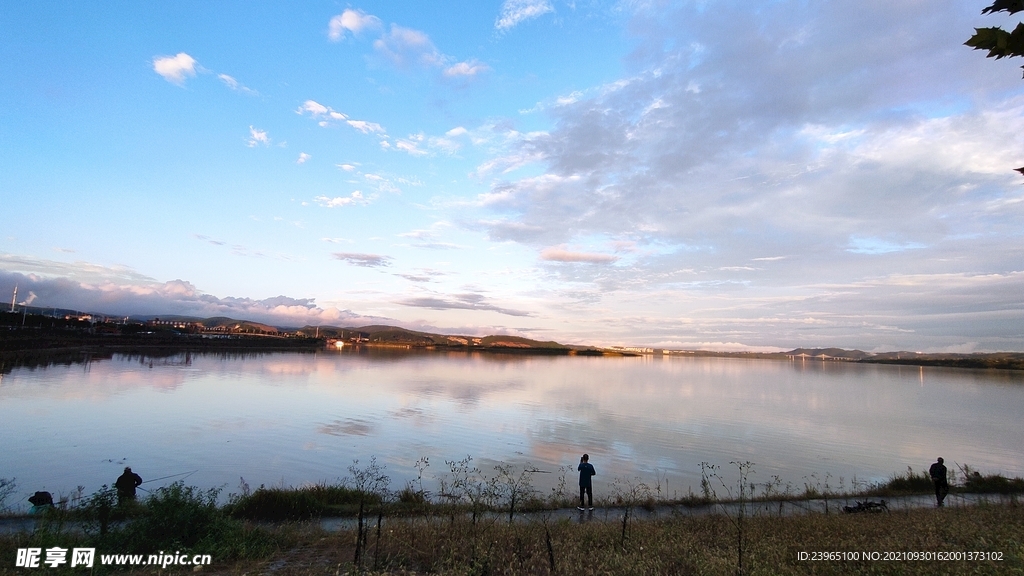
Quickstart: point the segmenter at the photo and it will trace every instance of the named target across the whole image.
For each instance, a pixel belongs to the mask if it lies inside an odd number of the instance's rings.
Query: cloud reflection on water
[[[0,433],[11,439],[10,472],[35,490],[66,477],[68,485],[110,483],[110,470],[81,463],[125,456],[133,466],[202,469],[192,478],[198,485],[235,485],[242,475],[251,483],[301,483],[340,478],[351,461],[376,455],[399,485],[416,476],[413,463],[422,456],[432,457],[429,478],[445,470],[443,461],[471,455],[486,473],[496,462],[529,462],[548,472],[575,465],[582,452],[590,453],[599,473],[597,488],[604,491],[615,477],[664,478],[672,490],[698,489],[700,461],[727,466],[730,460],[755,461],[758,481],[777,475],[799,487],[812,474],[876,481],[912,466],[919,471],[938,455],[988,471],[1024,475],[1019,445],[1024,444],[1024,374],[827,363],[695,358],[584,358],[387,352],[377,353],[270,354],[247,356],[195,355],[190,363],[148,363],[122,357],[83,366],[58,366],[40,370],[14,370],[0,386]],[[539,487],[558,481],[553,475],[539,475]],[[38,453],[62,455],[40,462]]]

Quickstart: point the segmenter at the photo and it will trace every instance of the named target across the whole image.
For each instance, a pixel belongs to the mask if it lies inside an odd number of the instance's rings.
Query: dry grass
[[[616,575],[737,574],[736,524],[724,516],[687,517],[682,516],[631,523],[625,539],[619,519],[581,521],[574,516],[514,525],[495,519],[473,523],[467,518],[429,518],[393,520],[383,526],[378,547],[375,527],[370,530],[362,570],[370,574],[447,574],[460,575],[511,574]],[[746,519],[745,574],[1024,574],[1024,515],[1018,506],[981,506],[977,507],[913,510],[873,515],[812,515],[788,517],[753,516]],[[314,530],[306,538],[307,545],[293,548],[269,560],[214,567],[217,573],[234,575],[271,573],[282,576],[335,575],[358,572],[353,562],[355,531],[325,534]],[[904,561],[811,562],[798,560],[798,553],[818,551],[970,551],[1001,552],[1003,561],[908,562]]]
[[[56,510],[47,517],[47,529],[0,537],[0,575],[25,572],[13,567],[16,548],[94,546],[98,553],[152,553],[162,549],[210,553],[219,564],[201,571],[234,576],[256,575],[427,574],[482,575],[513,574],[920,574],[1024,574],[1024,516],[1015,496],[1022,480],[980,475],[963,466],[967,482],[1011,493],[1007,504],[933,509],[906,509],[876,514],[813,514],[789,516],[765,513],[770,507],[755,506],[762,512],[750,516],[750,508],[726,504],[715,491],[716,483],[741,502],[754,500],[756,486],[745,479],[750,463],[736,463],[742,477],[735,490],[723,482],[716,466],[702,465],[704,491],[694,502],[716,502],[718,514],[689,515],[685,506],[641,520],[631,514],[639,508],[667,511],[669,505],[643,482],[615,481],[615,508],[600,509],[591,515],[552,509],[567,498],[562,484],[544,499],[530,485],[530,470],[498,466],[494,478],[487,478],[467,459],[448,463],[451,473],[442,483],[442,503],[430,502],[421,488],[409,483],[405,491],[417,497],[403,498],[388,490],[389,480],[373,459],[363,469],[353,462],[351,479],[338,486],[319,485],[295,490],[245,490],[226,507],[216,507],[216,491],[202,491],[176,483],[136,504],[126,524],[110,490],[99,492],[71,511]],[[893,552],[992,552],[1001,554],[1002,561],[897,561],[859,560],[810,562],[799,557],[802,552],[878,553]],[[352,507],[358,499],[358,529],[327,533],[316,523],[253,524],[236,518],[315,518],[324,512]],[[900,493],[923,489],[925,476],[909,471],[872,490]],[[776,478],[756,495],[771,502],[798,498]],[[841,480],[838,492],[812,475],[804,494],[835,498],[844,492]],[[66,520],[87,524],[86,532],[68,530]],[[174,574],[180,571],[135,569],[134,573]],[[112,522],[108,533],[102,527],[103,510]],[[112,572],[112,568],[97,566],[96,575]],[[46,568],[48,574],[72,571]]]

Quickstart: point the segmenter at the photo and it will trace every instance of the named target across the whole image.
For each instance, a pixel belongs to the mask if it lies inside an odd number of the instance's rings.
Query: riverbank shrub
[[[365,505],[380,505],[383,495],[337,484],[318,483],[296,488],[285,488],[281,487],[269,488],[262,486],[251,492],[244,491],[239,495],[234,496],[225,508],[226,513],[234,518],[264,521],[305,520],[327,515],[340,516],[353,515],[357,513],[361,501]]]
[[[6,502],[8,498],[16,489],[16,483],[14,478],[0,478],[0,513],[7,511],[7,504]]]
[[[1004,495],[1019,494],[1024,494],[1024,479],[1018,477],[1008,478],[999,474],[984,475],[965,464],[962,468],[964,479],[962,487],[963,492],[987,494],[1000,494]]]
[[[895,474],[886,482],[877,485],[868,490],[868,495],[879,496],[891,496],[928,493],[933,491],[933,483],[928,473],[924,471],[916,473],[909,466],[903,475]]]

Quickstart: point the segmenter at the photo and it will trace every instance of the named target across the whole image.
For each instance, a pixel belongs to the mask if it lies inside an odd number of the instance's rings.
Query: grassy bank
[[[176,482],[139,501],[118,505],[110,488],[63,504],[39,517],[35,531],[0,537],[0,574],[25,572],[14,568],[18,548],[95,547],[98,554],[156,554],[164,551],[211,555],[215,564],[202,570],[228,574],[335,574],[358,572],[400,574],[783,574],[1024,573],[1024,512],[1013,496],[998,505],[957,506],[940,509],[893,508],[878,514],[781,514],[782,506],[736,506],[742,502],[893,497],[932,492],[927,475],[910,471],[856,492],[842,493],[828,478],[805,483],[800,493],[776,480],[760,485],[749,482],[750,463],[737,464],[740,479],[729,485],[712,465],[703,466],[701,493],[670,501],[640,481],[616,481],[611,495],[596,512],[576,512],[563,483],[545,496],[532,488],[532,469],[500,465],[486,477],[469,459],[449,462],[436,493],[427,493],[418,479],[395,491],[382,466],[353,464],[345,481],[337,485],[321,484],[294,489],[244,486],[222,506],[217,490],[202,490]],[[960,468],[953,490],[1015,495],[1024,490],[1024,479],[980,474],[967,466]],[[864,553],[985,553],[945,560],[869,559]],[[351,516],[344,529],[327,533],[316,519],[334,515]],[[838,559],[811,561],[815,552],[847,553]],[[98,565],[94,574],[127,569]],[[161,572],[135,566],[133,572]],[[67,566],[45,572],[72,572]],[[655,511],[639,518],[641,508]],[[428,462],[419,462],[421,478]],[[180,566],[163,572],[184,572]]]
[[[1024,510],[1015,505],[906,510],[886,514],[856,515],[751,516],[742,520],[723,514],[707,516],[670,515],[659,519],[625,522],[617,515],[607,519],[573,514],[552,515],[525,523],[509,523],[500,517],[478,518],[429,515],[368,521],[366,528],[327,533],[314,524],[255,525],[221,516],[196,515],[193,507],[171,515],[173,520],[159,523],[142,520],[128,528],[113,529],[105,534],[75,535],[52,526],[35,533],[0,538],[0,574],[24,574],[27,570],[13,568],[17,547],[96,546],[98,554],[130,549],[146,555],[167,549],[211,554],[214,562],[201,572],[220,574],[334,575],[355,573],[388,574],[562,574],[566,575],[633,574],[995,574],[1024,573]],[[985,558],[923,561],[867,559],[865,553],[960,552],[985,553]],[[800,559],[816,552],[846,552],[848,559],[814,561]],[[138,573],[188,573],[192,568],[134,569]],[[39,568],[47,573],[68,572],[72,569]],[[94,574],[113,571],[108,567],[96,567]]]

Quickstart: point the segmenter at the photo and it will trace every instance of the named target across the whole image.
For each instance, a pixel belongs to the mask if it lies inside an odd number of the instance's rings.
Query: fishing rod
[[[183,480],[195,474],[200,470],[195,470],[188,472],[181,472],[181,474],[173,474],[170,476],[164,476],[150,480],[143,481],[142,484],[147,484],[152,482],[156,482],[179,476],[185,477],[180,480]]]

